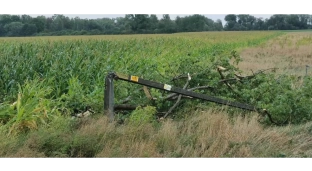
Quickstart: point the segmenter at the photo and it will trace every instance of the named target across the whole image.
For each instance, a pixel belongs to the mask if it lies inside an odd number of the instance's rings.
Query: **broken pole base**
[[[108,74],[105,79],[104,99],[104,113],[108,115],[108,116],[111,123],[114,119],[114,85],[113,83],[115,75],[113,72],[112,72]]]

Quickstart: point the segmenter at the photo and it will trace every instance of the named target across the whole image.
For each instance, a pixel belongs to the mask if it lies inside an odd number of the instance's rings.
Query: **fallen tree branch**
[[[269,69],[260,70],[255,73],[257,74],[262,73],[269,70],[273,70],[274,73],[278,68],[267,68]]]
[[[225,77],[222,73],[222,71],[226,70],[226,69],[220,66],[219,67],[218,65],[217,70],[223,80],[225,79]],[[222,82],[233,91],[234,91],[234,90],[230,84],[226,82]]]
[[[187,91],[191,91],[203,89],[215,89],[213,87],[209,86],[198,86],[200,87],[196,87],[187,89]],[[179,95],[176,93],[171,93],[173,94],[169,94],[166,98],[165,96],[164,100],[169,100],[170,98],[174,98]],[[187,96],[182,96],[185,97],[189,97]]]
[[[114,106],[114,110],[135,110],[138,106],[127,104],[119,104]]]
[[[177,76],[171,79],[171,81],[173,81],[184,78],[188,78],[188,76],[183,74],[178,76]]]
[[[267,115],[271,123],[275,124],[273,125],[281,126],[285,125],[289,122],[289,118],[291,117],[288,117],[285,121],[280,123],[276,122],[272,119],[272,115],[265,109],[264,109],[260,111],[257,112],[263,115],[261,116],[263,116]]]
[[[172,113],[173,110],[177,107],[181,100],[181,97],[183,96],[179,95],[177,100],[175,104],[170,108],[168,112],[167,111],[163,118],[165,118],[171,113]]]
[[[131,100],[131,96],[129,96],[120,102],[122,103],[120,104],[124,104],[127,103]]]
[[[196,87],[188,89],[186,90],[191,91],[202,89],[214,89],[214,87],[208,86],[198,86],[200,87]]]
[[[240,81],[236,78],[230,78],[228,79],[223,79],[219,81],[219,83],[231,81]]]
[[[240,96],[240,94],[234,90],[232,86],[226,81],[222,81],[222,82],[219,83],[223,83],[231,90],[232,90],[233,93],[239,96]],[[219,73],[222,79],[223,80],[229,80],[224,78],[226,77],[222,74],[222,71],[225,71],[226,69],[220,66],[219,67],[218,65],[217,70]],[[233,79],[232,77],[231,81]]]
[[[178,98],[175,104],[173,104],[175,105],[171,107],[168,112],[167,111],[163,118],[165,118],[171,113],[172,113],[173,110],[177,107],[181,100],[182,96],[181,93],[178,97]],[[189,75],[188,74],[188,78],[186,83],[183,88],[184,89],[186,89],[189,84],[190,80],[191,80]]]
[[[234,74],[239,80],[248,79],[254,78],[255,76],[269,70],[274,70],[274,71],[279,68],[267,68],[269,69],[261,70],[260,70],[255,73],[251,70],[252,74],[252,75],[247,76],[243,76],[236,74]]]
[[[182,99],[183,98],[193,99],[193,97],[182,95]],[[179,95],[175,96],[170,99],[167,100],[175,100],[179,97],[177,96]]]
[[[154,98],[146,86],[143,86],[143,90],[146,96],[149,100],[157,100],[157,98]]]

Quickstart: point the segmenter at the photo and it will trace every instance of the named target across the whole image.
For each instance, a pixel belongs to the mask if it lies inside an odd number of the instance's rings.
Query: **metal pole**
[[[104,98],[104,114],[107,114],[109,118],[109,119],[111,123],[114,119],[114,86],[113,81],[115,74],[111,72],[111,73],[108,74],[105,79],[105,83]]]
[[[237,102],[233,101],[226,100],[215,97],[210,96],[203,94],[198,93],[190,91],[177,87],[152,81],[146,80],[143,79],[136,76],[129,75],[125,75],[118,73],[116,73],[115,76],[117,79],[122,80],[133,83],[148,86],[154,88],[171,92],[181,94],[186,96],[190,96],[195,98],[205,100],[216,103],[230,106],[248,110],[252,111],[256,111],[256,109],[255,107],[250,105]]]

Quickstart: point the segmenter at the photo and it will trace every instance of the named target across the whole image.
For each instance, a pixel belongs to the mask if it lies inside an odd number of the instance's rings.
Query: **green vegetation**
[[[282,32],[311,32],[312,30],[312,29],[307,29],[303,30],[282,30]]]
[[[285,33],[273,32],[218,32],[184,33],[165,35],[98,36],[50,38],[0,38],[0,108],[0,137],[7,140],[0,142],[0,156],[73,157],[199,157],[227,157],[248,156],[279,157],[280,155],[297,156],[286,147],[292,137],[278,128],[268,128],[271,134],[262,134],[263,127],[272,124],[266,116],[258,118],[256,114],[237,109],[227,108],[221,112],[206,109],[211,108],[219,110],[221,106],[198,100],[182,99],[181,105],[169,116],[173,121],[160,118],[175,102],[165,100],[166,94],[160,90],[150,89],[151,94],[156,100],[148,100],[141,86],[119,81],[115,81],[115,103],[119,104],[127,97],[131,97],[130,105],[141,105],[132,112],[125,112],[116,114],[116,122],[109,124],[103,112],[104,77],[112,71],[133,75],[183,88],[186,82],[184,79],[172,80],[178,77],[190,74],[191,78],[188,87],[209,86],[209,88],[194,91],[217,97],[249,104],[266,109],[270,112],[274,120],[279,123],[301,124],[311,121],[312,115],[311,99],[312,79],[308,76],[300,78],[296,76],[264,71],[256,72],[250,76],[242,76],[243,72],[237,67],[241,60],[238,53],[241,49],[260,45]],[[86,111],[92,111],[96,114],[89,118],[78,119],[71,117]],[[246,133],[245,140],[230,136],[248,128],[251,132],[256,126],[258,131],[251,135],[248,131],[238,136],[243,138]],[[264,141],[264,149],[255,148]],[[311,156],[310,152],[301,155]],[[241,115],[247,116],[244,120]],[[224,68],[221,72],[218,68]],[[304,44],[311,40],[307,39]],[[253,138],[259,136],[258,140]]]
[[[39,16],[34,18],[28,15],[10,15],[4,14],[0,16],[0,36],[6,37],[29,36],[49,36],[72,35],[91,35],[114,34],[153,34],[166,33],[189,32],[216,31],[236,31],[259,30],[303,30],[312,28],[312,15],[298,14],[284,15],[276,14],[267,19],[259,18],[246,14],[238,14],[240,15],[230,14],[226,15],[224,19],[227,23],[222,23],[221,18],[215,21],[202,15],[196,14],[183,17],[178,16],[174,19],[171,19],[169,14],[164,14],[160,20],[155,14],[127,14],[123,17],[112,18],[82,19],[78,17],[70,18],[63,15],[56,14],[51,17]]]
[[[172,82],[171,79],[182,74],[191,73],[192,79],[189,86],[202,85],[209,85],[218,89],[207,93],[217,96],[233,99],[227,87],[219,85],[220,76],[216,70],[218,65],[228,68],[230,73],[228,77],[233,76],[233,72],[238,72],[238,68],[230,63],[231,59],[239,62],[239,57],[233,49],[257,45],[275,36],[280,35],[280,32],[254,32],[246,34],[242,33],[192,33],[169,35],[162,35],[119,37],[95,40],[91,37],[77,40],[53,40],[45,39],[17,41],[8,39],[1,40],[2,42],[0,59],[1,69],[0,99],[1,105],[0,117],[3,123],[12,126],[16,108],[10,109],[12,104],[21,101],[21,105],[17,105],[17,113],[27,119],[31,116],[39,117],[38,122],[45,119],[34,114],[35,111],[46,111],[47,115],[53,114],[73,115],[90,108],[98,113],[103,111],[104,77],[111,71],[141,76],[157,81],[182,87],[185,81]],[[116,103],[131,95],[133,104],[146,104],[145,96],[138,85],[133,85],[123,82],[116,82]],[[154,95],[159,99],[158,110],[166,110],[172,102],[161,102],[162,93],[155,91]],[[20,124],[27,128],[27,124]],[[247,98],[245,102],[249,102]]]

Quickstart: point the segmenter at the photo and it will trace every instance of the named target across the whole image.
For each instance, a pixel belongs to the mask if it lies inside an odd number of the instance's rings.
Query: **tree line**
[[[111,34],[150,34],[165,33],[188,32],[213,31],[234,31],[257,30],[287,30],[310,29],[312,28],[312,15],[299,15],[295,14],[287,15],[273,15],[267,19],[259,18],[246,14],[238,14],[240,15],[230,14],[226,15],[224,19],[226,22],[224,25],[220,19],[215,21],[202,15],[196,14],[183,17],[178,16],[174,19],[171,19],[169,14],[164,14],[160,20],[155,14],[150,15],[146,14],[126,14],[125,17],[89,19],[82,19],[78,17],[72,18],[67,17],[61,14],[56,14],[50,17],[43,16],[32,17],[28,15],[16,15],[2,14],[0,17],[0,36],[4,37],[19,36],[37,36],[60,35],[88,35]]]

